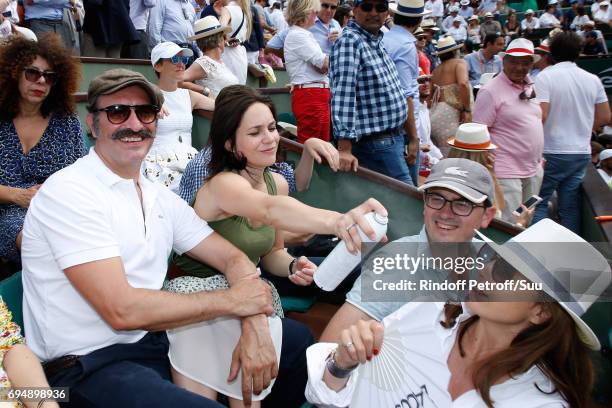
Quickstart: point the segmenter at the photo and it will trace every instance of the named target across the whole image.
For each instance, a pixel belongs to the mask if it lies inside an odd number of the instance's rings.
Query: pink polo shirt
[[[498,178],[527,178],[535,175],[542,156],[544,139],[541,108],[536,98],[522,101],[519,97],[524,88],[513,83],[508,78],[502,71],[498,76],[491,80],[478,92],[473,112],[473,121],[484,124],[488,126],[492,142],[498,147],[495,151],[495,173]],[[532,86],[525,92],[530,96]]]

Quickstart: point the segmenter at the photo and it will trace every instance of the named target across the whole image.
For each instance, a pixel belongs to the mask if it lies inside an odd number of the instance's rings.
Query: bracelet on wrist
[[[293,268],[297,260],[297,258],[293,258],[293,259],[290,263],[288,267],[288,276],[290,276],[294,274]]]
[[[333,350],[326,359],[326,368],[333,377],[341,379],[349,377],[353,370],[357,368],[358,364],[347,368],[343,368],[339,367],[336,361],[336,350]]]

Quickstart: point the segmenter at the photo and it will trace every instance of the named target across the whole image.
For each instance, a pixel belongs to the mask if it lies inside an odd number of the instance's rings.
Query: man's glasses
[[[53,71],[42,71],[35,67],[26,67],[24,70],[25,78],[30,82],[38,82],[41,77],[44,77],[46,83],[52,85],[56,83],[58,79],[58,74]]]
[[[358,6],[362,11],[368,13],[372,11],[375,7],[376,12],[380,13],[388,11],[388,4],[386,3],[362,3]]]
[[[178,54],[166,60],[172,61],[170,62],[174,65],[178,65],[180,59],[183,65],[187,65],[189,61],[189,57],[185,56],[179,56]]]
[[[522,100],[530,100],[536,98],[536,96],[535,89],[531,88],[531,92],[528,96],[527,93],[527,89],[524,89],[519,95],[519,99]]]
[[[107,107],[94,110],[91,112],[99,112],[103,111],[106,112],[108,121],[114,124],[121,124],[128,120],[131,114],[131,111],[134,110],[139,121],[145,124],[149,124],[155,121],[160,110],[158,106],[150,104],[142,105],[127,105],[118,104],[114,105],[111,105]]]
[[[321,3],[321,7],[325,9],[327,9],[336,10],[338,6],[337,5],[333,5],[324,3]]]
[[[447,202],[450,203],[451,210],[455,215],[460,216],[469,216],[476,207],[484,208],[484,206],[478,205],[463,199],[449,200],[441,195],[434,193],[425,193],[425,202],[426,206],[435,210],[441,210],[445,206]]]

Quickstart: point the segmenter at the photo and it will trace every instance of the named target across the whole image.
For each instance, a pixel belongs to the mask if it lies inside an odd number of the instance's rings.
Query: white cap
[[[605,0],[606,1],[603,1],[600,3],[599,4],[600,7],[605,6],[609,6],[610,2],[609,4],[609,1]]]
[[[166,59],[171,58],[176,55],[182,52],[184,56],[190,57],[193,56],[193,52],[187,48],[183,48],[176,44],[172,42],[163,42],[156,45],[151,52],[151,62],[153,66],[161,59]]]
[[[458,16],[453,19],[453,23],[458,22],[460,23],[464,20],[459,16]]]
[[[457,12],[459,11],[459,8],[456,6],[454,5],[450,7],[449,10],[450,13]]]
[[[534,11],[531,9],[527,9],[524,14],[526,15],[530,14],[534,14]]]
[[[484,16],[485,18],[492,17],[493,17],[493,14],[490,12],[486,12]]]
[[[470,1],[468,0],[461,0],[460,2],[461,6],[466,6],[470,4]]]
[[[599,157],[600,161],[604,161],[604,160],[612,158],[612,149],[606,149],[602,151],[601,150]]]
[[[548,0],[548,5],[554,5],[558,4],[558,0]]]

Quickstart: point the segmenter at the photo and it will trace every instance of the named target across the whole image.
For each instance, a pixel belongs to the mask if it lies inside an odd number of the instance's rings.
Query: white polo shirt
[[[142,207],[133,180],[122,178],[106,167],[92,148],[88,155],[48,178],[32,201],[24,223],[22,252],[24,297],[23,308],[25,327],[28,336],[27,343],[39,358],[46,361],[68,354],[82,355],[113,344],[138,342],[147,332],[142,330],[115,331],[75,289],[62,271],[69,267],[115,257],[121,257],[128,282],[132,287],[160,290],[166,274],[168,257],[173,249],[179,254],[192,249],[213,231],[181,198],[167,189],[140,177],[143,202]]]
[[[402,359],[405,363],[407,373],[399,389],[389,393],[384,389],[392,383],[388,381],[377,386],[371,383],[376,381],[373,373],[365,374],[367,366],[362,368],[364,378],[360,378],[361,370],[354,370],[344,388],[337,392],[329,388],[322,380],[325,367],[325,360],[332,349],[336,347],[336,343],[317,343],[307,348],[308,382],[305,393],[308,401],[318,406],[333,407],[361,407],[381,406],[380,401],[388,402],[385,406],[405,406],[403,401],[408,401],[406,406],[425,408],[480,408],[486,406],[477,391],[473,389],[453,400],[447,390],[450,377],[447,361],[456,339],[459,323],[471,317],[465,308],[452,329],[444,329],[439,322],[444,321],[444,303],[424,302],[411,302],[384,319],[383,325],[395,324],[396,331],[386,331],[385,338],[392,338],[386,347],[384,339],[381,350],[382,354],[374,358],[373,362],[380,358]],[[564,407],[569,406],[558,392],[551,392],[555,389],[552,383],[537,366],[533,366],[526,371],[490,388],[490,395],[497,408],[520,408]],[[399,340],[397,327],[401,325],[404,338]],[[386,373],[389,377],[400,376],[389,368]]]
[[[594,117],[595,105],[609,101],[603,86],[598,77],[578,67],[575,63],[566,61],[555,64],[538,74],[535,83],[536,98],[541,102],[549,102],[549,110],[547,119],[544,125],[544,153],[555,154],[591,154],[590,140]]]

